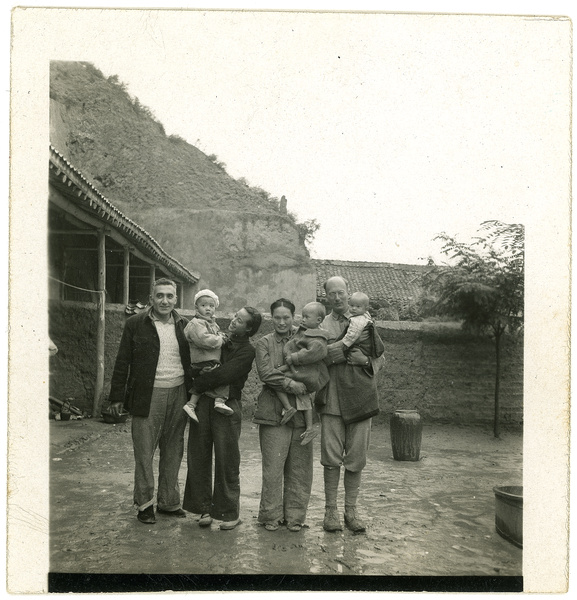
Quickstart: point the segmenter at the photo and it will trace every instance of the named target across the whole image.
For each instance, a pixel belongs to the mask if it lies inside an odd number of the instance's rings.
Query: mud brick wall
[[[459,328],[438,326],[429,328],[424,324],[413,329],[398,329],[403,324],[381,324],[378,329],[385,345],[386,366],[380,371],[378,384],[381,410],[384,416],[389,416],[396,408],[417,409],[426,420],[459,423],[492,423],[494,411],[495,349],[491,340],[475,337],[465,333]],[[500,415],[502,424],[521,425],[523,418],[523,339],[506,336],[502,342]]]
[[[50,394],[59,399],[74,398],[73,404],[79,408],[90,412],[92,408],[96,375],[96,345],[97,319],[96,304],[90,303],[51,301],[49,307],[49,335],[58,348],[58,353],[50,359]],[[105,334],[105,394],[107,394],[110,386],[110,380],[126,316],[124,306],[108,305],[106,309]]]
[[[458,327],[433,324],[380,322],[377,327],[385,345],[386,362],[378,377],[381,414],[376,420],[385,422],[394,409],[403,408],[418,409],[425,420],[469,424],[491,423],[493,418],[495,353],[492,341],[476,338],[461,331]],[[51,380],[50,393],[60,399],[72,397],[77,407],[90,411],[92,407],[96,369],[95,355],[96,325],[96,305],[91,303],[63,302],[50,303],[50,336],[59,348],[58,354],[50,359]],[[523,339],[515,340],[507,337],[504,341],[502,357],[501,404],[501,423],[517,426],[523,422]],[[126,316],[122,305],[108,305],[106,313],[105,398],[108,394],[112,372]],[[243,412],[245,417],[252,418],[261,386],[254,366],[243,391]],[[266,318],[252,343],[272,331],[272,322]],[[218,319],[220,327],[226,330],[228,319]],[[191,311],[181,311],[186,316],[191,316]]]
[[[417,409],[425,421],[431,421],[465,424],[489,424],[493,422],[494,405],[495,351],[492,341],[467,334],[455,324],[447,325],[396,322],[392,323],[381,322],[377,327],[385,346],[385,365],[377,376],[381,413],[375,420],[388,423],[390,415],[396,409]],[[514,339],[507,336],[503,341],[501,375],[500,418],[503,425],[520,427],[523,420],[523,338]],[[253,415],[261,385],[254,367],[243,392],[243,411],[246,418]],[[266,320],[253,342],[272,330],[272,322]],[[220,327],[227,327],[224,320]]]
[[[58,353],[50,359],[50,395],[60,399],[73,398],[73,404],[83,410],[90,412],[92,408],[96,375],[96,343],[97,321],[96,304],[79,302],[51,301],[49,305],[49,335],[58,348]],[[125,314],[123,305],[107,305],[105,327],[105,371],[104,388],[105,402],[110,389],[110,381],[125,321],[129,317]],[[247,399],[245,413],[251,415],[251,402],[256,399],[261,386],[255,369],[253,367],[245,388],[245,395]],[[264,322],[259,333],[252,341],[273,330],[271,320]],[[222,318],[217,320],[222,330],[227,328],[229,319]],[[190,311],[184,310],[180,313],[189,318],[194,314]]]

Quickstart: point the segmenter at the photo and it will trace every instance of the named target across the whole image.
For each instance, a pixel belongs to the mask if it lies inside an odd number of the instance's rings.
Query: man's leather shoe
[[[141,511],[138,511],[137,517],[140,522],[147,524],[154,524],[156,521],[154,511],[152,504],[145,509]]]
[[[175,510],[171,511],[166,510],[158,508],[156,512],[173,517],[184,518],[186,517],[186,513],[183,509],[179,508]]]
[[[357,533],[363,532],[367,529],[364,523],[359,517],[356,510],[356,507],[345,507],[344,519],[346,527],[350,530]]]
[[[326,509],[323,525],[324,530],[329,532],[338,531],[342,531],[342,525],[339,519],[337,509],[332,507]]]

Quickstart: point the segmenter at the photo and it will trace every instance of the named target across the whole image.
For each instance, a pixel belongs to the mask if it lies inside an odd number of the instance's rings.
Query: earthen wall
[[[435,325],[414,323],[404,324],[383,322],[378,324],[378,330],[385,344],[385,365],[378,374],[378,380],[381,414],[377,419],[387,419],[392,411],[399,408],[418,409],[425,420],[470,424],[490,423],[493,418],[495,363],[494,346],[490,340],[473,337],[454,326]],[[50,359],[50,393],[60,399],[73,398],[73,403],[80,408],[91,411],[96,370],[95,350],[96,330],[96,305],[91,303],[55,302],[50,304],[50,336],[59,348],[58,354]],[[523,340],[506,337],[504,341],[502,356],[501,397],[501,423],[518,427],[523,421]],[[106,313],[105,394],[108,394],[113,367],[126,316],[121,305],[108,305]],[[252,417],[261,385],[254,366],[244,390],[244,416]],[[259,332],[252,342],[272,331],[272,321],[265,319]],[[223,330],[228,325],[228,319],[222,318],[217,320]],[[184,316],[191,315],[190,311],[183,311]]]

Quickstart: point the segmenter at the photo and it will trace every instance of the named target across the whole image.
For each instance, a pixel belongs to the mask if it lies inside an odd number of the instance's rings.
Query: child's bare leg
[[[290,410],[291,406],[290,402],[286,393],[282,391],[276,390],[277,397],[278,397],[282,404],[285,410]]]
[[[301,436],[302,441],[300,445],[305,445],[311,442],[318,434],[313,428],[313,418],[312,409],[303,410],[306,426],[305,432]]]
[[[196,414],[196,407],[199,401],[200,395],[192,393],[190,399],[183,407],[183,409],[191,419],[198,423],[200,423]]]
[[[307,410],[303,410],[305,421],[306,427],[306,431],[309,431],[313,429],[313,418],[312,409],[305,409]]]
[[[281,425],[283,425],[289,421],[296,413],[296,408],[292,407],[289,400],[288,395],[282,391],[276,390],[276,393],[283,406]]]

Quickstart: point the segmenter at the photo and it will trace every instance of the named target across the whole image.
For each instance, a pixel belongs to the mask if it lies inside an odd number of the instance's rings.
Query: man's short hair
[[[177,286],[175,282],[169,278],[163,277],[154,281],[153,286],[152,284],[151,292],[158,286],[170,286],[174,287],[175,291],[177,290]]]
[[[323,287],[326,293],[326,289],[328,281],[332,279],[337,278],[341,279],[344,282],[347,292],[349,288],[349,285],[348,280],[343,277],[339,275],[329,277],[323,284]]]

